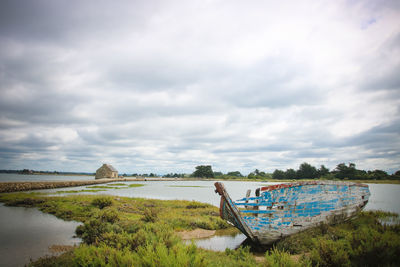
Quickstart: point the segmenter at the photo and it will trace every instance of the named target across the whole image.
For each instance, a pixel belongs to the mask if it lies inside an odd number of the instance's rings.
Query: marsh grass
[[[51,193],[54,194],[69,194],[74,193],[91,192],[100,192],[105,191],[107,190],[95,189],[91,190],[87,189],[82,189],[84,190],[62,190],[54,192]]]
[[[118,190],[119,189],[123,189],[139,187],[144,186],[144,184],[130,184],[116,183],[117,184],[102,185],[88,186],[87,188],[104,189],[114,189]]]
[[[13,206],[37,207],[44,212],[53,214],[62,219],[79,221],[83,223],[75,232],[84,240],[80,246],[60,256],[40,259],[31,265],[36,266],[398,266],[398,255],[400,255],[400,224],[389,225],[383,224],[379,221],[396,214],[382,212],[362,212],[356,219],[333,226],[323,225],[286,238],[278,242],[257,261],[248,247],[220,252],[209,251],[198,248],[194,245],[185,245],[174,232],[181,230],[191,230],[197,228],[218,230],[219,229],[233,229],[227,223],[219,218],[217,208],[207,204],[192,201],[136,199],[119,197],[84,195],[50,196],[26,193],[0,194],[0,201]]]
[[[86,188],[92,188],[107,189],[120,189],[121,187],[106,186],[96,185],[94,186],[89,186]]]
[[[145,185],[143,184],[129,184],[128,188],[129,187],[141,187]]]
[[[398,262],[396,255],[400,255],[400,224],[389,225],[383,224],[379,220],[389,217],[397,217],[397,214],[380,211],[367,211],[362,213],[356,218],[337,225],[331,226],[324,224],[284,239],[276,244],[276,248],[280,250],[284,250],[294,254],[299,254],[310,253],[309,258],[313,265],[328,266],[396,266]]]

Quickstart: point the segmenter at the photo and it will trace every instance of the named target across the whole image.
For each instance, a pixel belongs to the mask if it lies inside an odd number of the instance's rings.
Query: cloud
[[[399,165],[398,155],[400,148],[398,137],[399,104],[399,8],[397,1],[384,1],[378,5],[373,0],[360,3],[351,1],[327,2],[280,3],[260,1],[245,4],[239,1],[151,1],[87,2],[43,1],[2,1],[0,7],[0,169],[25,168],[92,172],[103,162],[111,163],[122,172],[192,172],[198,164],[212,164],[215,170],[249,172],[255,169],[270,171],[296,167],[304,161],[317,165],[324,164],[332,168],[340,162],[351,161],[366,169],[396,170]]]

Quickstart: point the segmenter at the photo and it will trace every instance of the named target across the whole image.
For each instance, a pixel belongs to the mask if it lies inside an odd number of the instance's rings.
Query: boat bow
[[[220,217],[226,220],[237,228],[248,237],[255,242],[257,242],[257,237],[253,234],[251,230],[247,225],[240,214],[239,210],[233,201],[232,201],[223,184],[219,182],[217,182],[214,184],[216,188],[215,192],[221,196],[220,205]]]

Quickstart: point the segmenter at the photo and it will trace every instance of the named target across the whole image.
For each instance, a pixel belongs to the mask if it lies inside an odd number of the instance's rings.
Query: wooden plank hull
[[[230,198],[223,184],[219,182],[215,183],[216,191],[221,195],[220,212],[220,216],[235,226],[253,241],[262,244],[270,244],[286,236],[317,226],[322,223],[333,224],[341,222],[356,216],[367,203],[370,195],[368,185],[345,182],[327,181],[313,181],[267,186],[256,190],[256,196],[243,198],[234,202]]]

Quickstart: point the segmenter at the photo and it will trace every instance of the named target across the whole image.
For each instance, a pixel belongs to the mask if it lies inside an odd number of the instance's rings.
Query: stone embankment
[[[179,181],[185,179],[179,178],[164,178],[156,177],[152,178],[146,177],[147,178],[141,177],[137,177],[133,178],[125,178],[111,179],[109,178],[92,180],[78,181],[48,181],[26,182],[0,182],[0,193],[24,191],[43,189],[50,189],[68,187],[72,187],[88,185],[110,183],[110,182],[133,181]]]
[[[49,181],[27,182],[0,182],[0,193],[11,192],[21,191],[25,191],[41,189],[49,189],[67,187],[73,187],[80,186],[97,184],[101,184],[118,181],[121,181],[121,179],[100,179],[98,180],[76,181]]]

